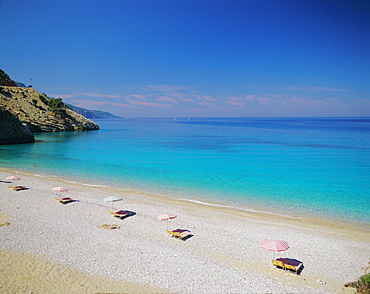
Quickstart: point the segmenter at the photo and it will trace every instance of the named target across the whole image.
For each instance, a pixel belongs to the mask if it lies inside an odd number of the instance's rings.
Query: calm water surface
[[[102,130],[86,132],[40,133],[35,134],[38,143],[22,145],[0,146],[0,165],[42,173],[47,173],[97,184],[105,184],[156,192],[166,195],[206,202],[214,202],[249,209],[261,209],[283,214],[309,214],[370,223],[370,118],[186,118],[182,119],[142,119],[96,120]]]

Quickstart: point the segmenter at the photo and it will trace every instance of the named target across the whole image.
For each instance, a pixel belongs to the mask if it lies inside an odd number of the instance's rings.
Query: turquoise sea
[[[34,173],[45,173],[91,184],[105,185],[158,193],[166,196],[231,206],[245,209],[267,211],[287,215],[308,215],[370,223],[370,118],[193,118],[159,119],[130,119],[96,120],[102,130],[85,132],[41,133],[34,134],[38,142],[34,144],[0,146],[0,166],[24,170]]]

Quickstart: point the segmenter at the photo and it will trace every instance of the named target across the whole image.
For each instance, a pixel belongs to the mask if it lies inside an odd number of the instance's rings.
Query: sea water
[[[370,223],[370,118],[192,118],[158,119],[128,119],[96,120],[101,129],[97,131],[81,132],[35,133],[37,143],[31,144],[0,146],[0,166],[51,174],[66,178],[90,183],[158,193],[166,196],[241,208],[296,216],[309,215]]]

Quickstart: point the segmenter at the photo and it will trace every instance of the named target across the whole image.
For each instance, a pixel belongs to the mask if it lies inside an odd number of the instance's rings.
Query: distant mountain
[[[19,87],[27,87],[25,84],[20,82],[16,82],[16,86]]]
[[[108,112],[101,111],[95,110],[90,110],[78,107],[70,104],[66,104],[70,109],[84,116],[89,119],[106,119],[117,118],[121,118],[123,117],[116,116]]]

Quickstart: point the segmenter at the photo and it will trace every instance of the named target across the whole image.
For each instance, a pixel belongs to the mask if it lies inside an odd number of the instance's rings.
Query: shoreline
[[[67,185],[76,185],[88,188],[109,189],[118,193],[132,193],[149,197],[161,202],[168,203],[175,203],[181,205],[190,205],[223,211],[234,214],[241,215],[248,217],[273,221],[277,220],[292,224],[294,225],[312,227],[318,226],[324,229],[334,230],[338,229],[338,232],[347,232],[349,231],[358,233],[360,235],[366,235],[370,234],[370,223],[339,218],[335,218],[331,216],[321,216],[307,213],[301,216],[290,214],[281,214],[270,211],[263,207],[254,206],[253,208],[238,207],[220,202],[206,202],[198,200],[166,195],[119,187],[113,187],[109,185],[88,183],[77,180],[67,179],[63,177],[41,173],[33,173],[30,171],[9,168],[0,166],[0,172],[4,172],[44,179],[55,180],[63,182]]]
[[[138,183],[132,183],[128,185],[124,182],[119,182],[125,180],[114,180],[107,178],[102,179],[96,176],[92,178],[81,176],[72,176],[68,177],[68,174],[60,173],[53,171],[42,171],[39,175],[47,175],[57,179],[60,179],[67,183],[79,183],[86,186],[99,187],[99,186],[124,190],[136,191],[139,193],[152,193],[165,198],[170,198],[181,199],[185,201],[196,202],[202,202],[206,204],[223,206],[255,212],[263,214],[280,215],[292,218],[322,219],[335,223],[352,224],[360,226],[370,226],[370,219],[365,214],[357,213],[347,214],[342,211],[349,211],[345,209],[339,211],[335,211],[331,208],[327,209],[323,206],[312,207],[303,203],[299,204],[293,201],[293,206],[290,207],[287,203],[283,205],[278,200],[265,202],[263,200],[265,196],[269,200],[269,195],[260,195],[258,199],[252,200],[256,196],[247,194],[246,199],[231,198],[229,199],[215,197],[208,191],[193,191],[187,192],[178,188],[171,188],[155,187],[151,184],[147,186],[145,180]],[[32,166],[30,163],[30,166],[20,168],[19,171],[27,174],[34,175],[38,174],[38,166]],[[8,168],[12,171],[12,167],[0,167],[1,168]]]
[[[346,283],[355,280],[363,274],[361,268],[365,267],[370,256],[369,248],[370,240],[369,226],[349,222],[344,224],[315,218],[294,218],[287,216],[272,215],[230,207],[166,197],[159,195],[98,185],[92,186],[77,182],[71,183],[64,179],[51,178],[46,175],[33,175],[29,172],[0,167],[0,181],[13,174],[17,174],[23,179],[18,183],[30,189],[16,192],[8,188],[8,183],[0,183],[0,216],[1,222],[8,221],[10,226],[1,228],[2,250],[45,257],[48,261],[66,265],[79,271],[120,281],[131,282],[180,293],[255,292],[334,293]],[[258,242],[266,238],[276,238],[288,241],[291,247],[282,256],[300,259],[305,266],[300,276],[276,270],[271,263],[272,254],[258,247]],[[80,201],[62,206],[54,199],[55,193],[50,190],[55,186],[67,186],[70,190],[62,195]],[[184,228],[191,230],[194,236],[185,241],[176,240],[168,236],[166,229]],[[111,208],[133,210],[137,214],[122,221],[109,215]],[[174,213],[178,215],[176,219],[164,222],[157,221],[155,217],[162,213]],[[124,200],[110,204],[104,203],[102,198],[117,194]],[[103,230],[96,227],[104,223],[119,225],[121,230]],[[336,268],[339,263],[346,264],[348,268]],[[332,271],[327,270],[328,263],[335,267]],[[323,280],[326,284],[319,284],[317,280]]]

